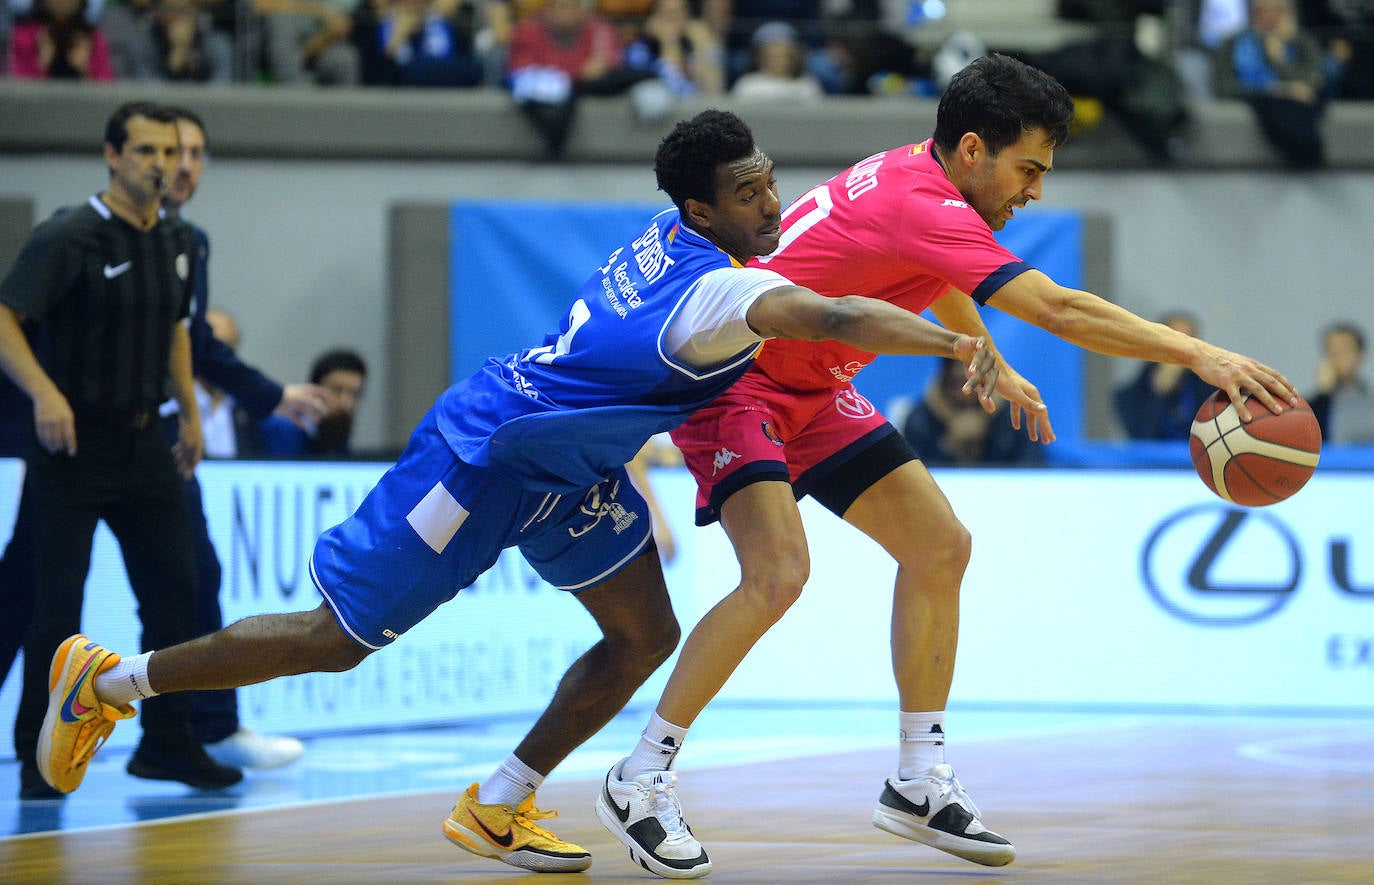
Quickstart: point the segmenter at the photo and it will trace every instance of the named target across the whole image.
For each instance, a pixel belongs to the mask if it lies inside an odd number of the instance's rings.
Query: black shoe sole
[[[199,790],[213,791],[227,788],[238,783],[244,778],[240,770],[212,763],[212,766],[198,765],[194,767],[185,767],[169,765],[135,755],[130,758],[126,766],[127,774],[144,779],[174,781],[180,782]]]

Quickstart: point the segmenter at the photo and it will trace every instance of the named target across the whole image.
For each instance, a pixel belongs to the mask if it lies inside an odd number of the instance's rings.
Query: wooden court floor
[[[990,827],[1011,839],[1019,850],[1014,865],[993,869],[980,867],[876,830],[868,819],[892,760],[893,751],[870,751],[728,768],[684,769],[680,790],[689,821],[713,857],[715,883],[967,883],[994,882],[1132,883],[1374,883],[1374,720],[1162,717],[1028,739],[993,739],[951,747],[951,759]],[[562,810],[549,827],[592,851],[595,865],[584,875],[538,875],[474,857],[449,845],[438,832],[453,797],[443,792],[349,801],[41,836],[0,839],[0,881],[20,883],[326,883],[460,882],[469,883],[651,882],[657,878],[631,865],[620,846],[600,826],[591,807],[597,782],[552,779],[539,794],[539,805]]]

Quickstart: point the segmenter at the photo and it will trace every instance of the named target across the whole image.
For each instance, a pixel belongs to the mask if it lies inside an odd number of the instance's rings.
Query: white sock
[[[123,706],[135,700],[146,700],[160,694],[150,686],[147,675],[148,663],[154,652],[146,652],[136,656],[122,658],[114,666],[96,676],[95,691],[100,700],[113,706]]]
[[[900,723],[899,758],[898,777],[903,780],[909,780],[927,771],[934,766],[945,762],[944,749],[945,738],[944,729],[945,711],[923,712],[911,712],[901,711],[899,715]]]
[[[541,786],[545,776],[537,772],[524,763],[512,753],[478,788],[478,802],[488,805],[503,804],[515,809],[537,790]]]
[[[628,780],[647,771],[664,771],[671,768],[686,736],[688,729],[668,722],[654,712],[637,745],[622,767],[621,780]]]

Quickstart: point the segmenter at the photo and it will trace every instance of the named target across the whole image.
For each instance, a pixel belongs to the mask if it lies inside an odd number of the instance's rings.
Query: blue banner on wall
[[[614,248],[635,233],[665,204],[617,204],[487,201],[458,201],[451,206],[450,307],[452,381],[474,373],[486,359],[543,343],[544,336],[556,330],[577,289]],[[1039,387],[1051,409],[1051,418],[1060,439],[1080,439],[1083,426],[1082,352],[1066,342],[993,309],[984,309],[984,320],[998,345],[1017,369]],[[1082,218],[1077,212],[1038,210],[1019,218],[997,237],[1006,247],[1063,285],[1076,288],[1082,285]],[[918,398],[935,364],[930,358],[884,356],[862,372],[856,385],[878,408],[888,412],[899,398]]]

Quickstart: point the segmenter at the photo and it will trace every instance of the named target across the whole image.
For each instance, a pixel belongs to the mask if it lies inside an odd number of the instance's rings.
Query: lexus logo
[[[1228,626],[1258,622],[1278,612],[1292,597],[1302,578],[1302,559],[1296,537],[1284,523],[1267,513],[1210,503],[1189,508],[1169,516],[1154,529],[1144,545],[1141,560],[1142,579],[1153,600],[1171,615],[1199,625]]]

